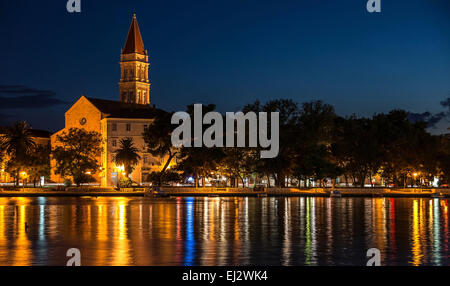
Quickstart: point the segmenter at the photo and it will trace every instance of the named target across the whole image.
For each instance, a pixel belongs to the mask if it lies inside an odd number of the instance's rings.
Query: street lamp
[[[25,180],[27,177],[27,173],[24,171],[23,170],[20,174],[23,180],[22,182],[23,186],[24,189],[25,186]]]
[[[125,171],[124,173],[125,168],[124,165],[121,165],[117,166],[116,164],[115,168],[117,172],[117,189],[119,186],[119,181],[120,177],[119,175],[121,172],[124,177],[125,175]]]

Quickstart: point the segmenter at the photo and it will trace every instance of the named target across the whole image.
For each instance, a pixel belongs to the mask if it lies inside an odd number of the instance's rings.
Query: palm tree
[[[139,150],[135,147],[132,138],[126,138],[120,140],[120,145],[119,149],[115,152],[114,161],[116,165],[123,165],[127,179],[133,171],[135,167],[138,163],[141,157],[138,153]]]
[[[3,150],[9,157],[9,162],[8,164],[13,171],[15,179],[15,184],[18,184],[19,177],[21,169],[25,166],[29,156],[35,148],[36,144],[33,139],[31,133],[30,129],[28,127],[26,122],[15,122],[12,126],[8,127],[4,135],[0,141],[0,150]]]

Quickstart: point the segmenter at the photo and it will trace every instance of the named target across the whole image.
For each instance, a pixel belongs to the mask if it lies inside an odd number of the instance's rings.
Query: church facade
[[[119,101],[88,97],[83,94],[65,114],[65,128],[57,132],[50,137],[52,146],[58,145],[57,136],[67,131],[71,128],[82,128],[88,131],[95,131],[101,134],[103,140],[102,153],[98,160],[101,167],[93,177],[104,187],[116,186],[118,181],[123,175],[123,166],[117,166],[114,162],[115,151],[120,147],[120,140],[126,138],[132,138],[135,146],[140,152],[140,161],[131,175],[131,179],[138,184],[145,184],[149,173],[160,170],[162,162],[161,158],[156,158],[146,153],[144,140],[142,135],[146,127],[150,125],[160,110],[150,105],[150,91],[148,51],[144,47],[135,14],[132,20],[124,47],[121,52],[120,64],[121,72],[119,87]],[[52,181],[61,183],[65,180],[52,172]],[[52,161],[52,169],[56,163]]]

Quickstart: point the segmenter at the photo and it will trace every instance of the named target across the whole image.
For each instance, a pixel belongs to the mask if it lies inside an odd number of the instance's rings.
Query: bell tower
[[[136,18],[136,15],[134,14],[128,33],[124,48],[121,51],[120,68],[121,66],[121,78],[119,83],[120,101],[130,103],[149,105],[150,103],[150,84],[148,75],[149,69],[148,52],[145,50]]]

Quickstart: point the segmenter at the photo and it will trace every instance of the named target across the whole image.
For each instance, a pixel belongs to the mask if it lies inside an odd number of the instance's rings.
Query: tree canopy
[[[64,177],[69,176],[73,178],[74,183],[78,186],[92,180],[92,175],[99,171],[100,166],[98,158],[101,154],[102,149],[101,146],[102,141],[101,136],[98,132],[92,131],[87,131],[83,129],[75,128],[70,128],[68,133],[64,132],[57,136],[57,146],[53,149],[52,154],[53,158],[56,162],[55,173]]]
[[[126,177],[128,177],[133,171],[141,158],[139,154],[139,150],[134,145],[132,138],[125,138],[120,140],[119,147],[115,152],[113,159],[116,165],[123,165]]]

